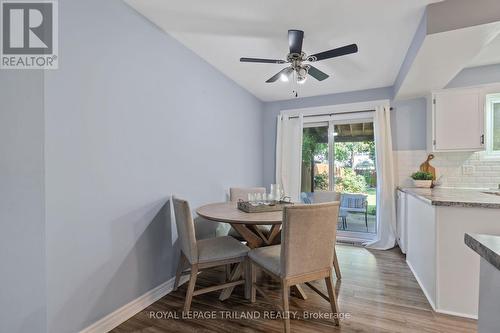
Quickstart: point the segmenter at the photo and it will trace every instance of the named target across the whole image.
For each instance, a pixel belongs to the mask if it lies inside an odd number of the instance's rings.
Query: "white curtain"
[[[390,118],[390,107],[387,105],[376,108],[374,118],[374,129],[376,153],[377,179],[377,218],[378,238],[371,242],[364,244],[370,248],[383,250],[393,248],[396,242],[396,224],[395,201],[394,170]]]
[[[291,197],[292,201],[300,202],[301,179],[302,151],[303,114],[293,117],[283,115],[279,115],[277,120],[276,153],[276,183],[281,185],[286,195]]]

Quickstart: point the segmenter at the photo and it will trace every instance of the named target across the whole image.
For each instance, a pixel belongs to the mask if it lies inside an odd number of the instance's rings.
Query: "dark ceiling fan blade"
[[[292,53],[301,54],[302,50],[302,46],[304,34],[304,32],[300,30],[288,30],[289,46],[290,53]]]
[[[271,83],[276,81],[283,75],[285,75],[288,79],[289,75],[293,72],[293,69],[290,67],[286,67],[270,78],[265,82],[267,83]]]
[[[356,44],[351,44],[349,45],[330,50],[311,55],[308,59],[310,61],[317,61],[332,58],[341,56],[358,52],[358,48]]]
[[[241,59],[240,57],[240,62],[244,62],[259,63],[271,63],[282,64],[287,62],[284,60],[270,59],[252,58],[248,58],[242,57]]]
[[[316,68],[316,67],[309,65],[308,72],[309,76],[310,75],[319,81],[322,81],[328,78],[330,76],[325,73]]]

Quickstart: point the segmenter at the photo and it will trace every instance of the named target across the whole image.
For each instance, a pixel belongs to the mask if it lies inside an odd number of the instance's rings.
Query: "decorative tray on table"
[[[237,204],[238,209],[245,212],[249,213],[268,212],[278,211],[282,211],[285,206],[289,206],[294,204],[292,202],[283,200],[258,203],[252,203],[248,201],[239,200]]]

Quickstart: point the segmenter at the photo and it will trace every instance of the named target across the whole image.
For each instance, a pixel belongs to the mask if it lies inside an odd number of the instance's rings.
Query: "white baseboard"
[[[436,307],[434,302],[430,296],[426,289],[419,278],[411,264],[407,259],[406,262],[411,271],[420,287],[427,299],[433,310],[436,312]]]
[[[467,314],[456,312],[439,309],[437,309],[436,312],[439,313],[454,316],[466,318],[478,320],[478,316],[476,315]]]
[[[128,303],[111,313],[107,315],[88,327],[80,331],[80,333],[103,333],[108,332],[119,325],[132,317],[147,307],[171,292],[174,288],[175,276],[167,281],[147,292],[141,296]],[[181,278],[180,285],[184,283],[189,279],[185,276]]]

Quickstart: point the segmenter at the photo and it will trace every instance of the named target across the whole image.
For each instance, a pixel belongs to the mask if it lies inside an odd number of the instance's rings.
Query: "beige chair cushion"
[[[228,236],[214,238],[201,240],[197,241],[198,255],[198,261],[199,263],[215,261],[220,260],[231,259],[246,256],[250,249],[246,246],[232,237]]]
[[[275,245],[253,249],[248,253],[249,258],[250,258],[256,263],[260,266],[264,268],[274,274],[280,277],[280,257],[281,245]]]

